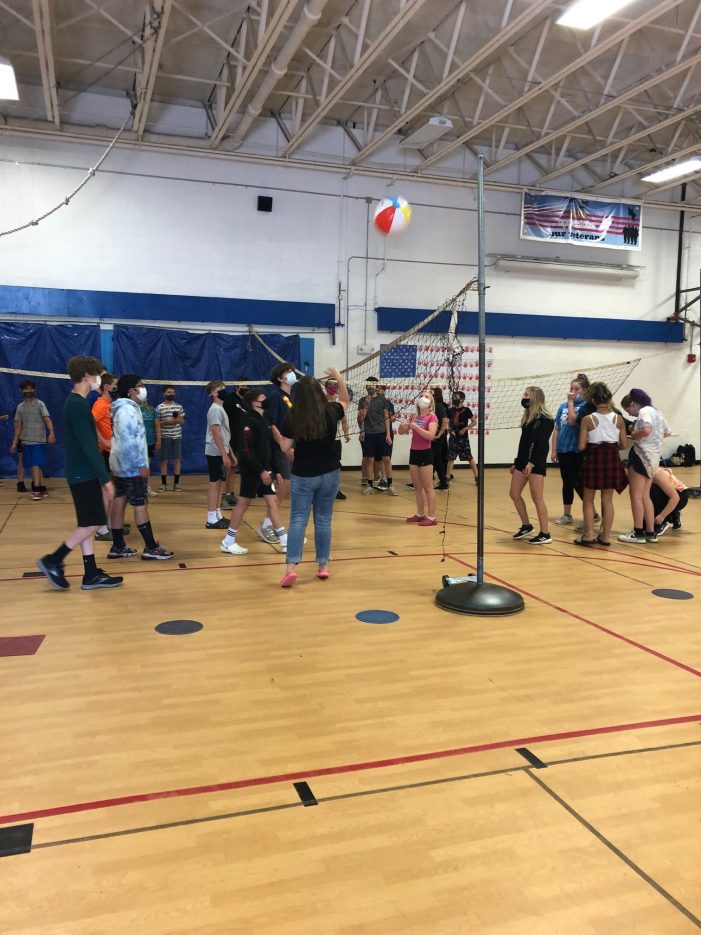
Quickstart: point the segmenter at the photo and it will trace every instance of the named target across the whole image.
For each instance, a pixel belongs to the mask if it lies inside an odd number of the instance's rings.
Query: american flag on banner
[[[465,405],[476,414],[478,402],[478,346],[465,346],[461,355],[453,344],[400,344],[380,354],[380,379],[388,381],[387,397],[393,402],[398,413],[406,414],[413,411],[416,398],[422,388],[428,384],[441,386],[445,398],[449,401],[449,384],[452,364],[454,375],[458,377],[459,388],[466,394]],[[489,419],[491,383],[491,369],[493,365],[493,347],[486,348],[486,418]]]

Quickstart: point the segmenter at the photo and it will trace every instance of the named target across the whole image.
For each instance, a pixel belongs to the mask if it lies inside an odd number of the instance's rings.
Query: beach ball
[[[378,232],[384,236],[397,234],[405,230],[410,223],[412,211],[411,207],[405,199],[399,196],[395,196],[381,200],[374,213],[374,225]]]

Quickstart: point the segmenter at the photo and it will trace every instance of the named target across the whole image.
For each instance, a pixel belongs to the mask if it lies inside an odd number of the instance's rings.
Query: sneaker
[[[548,544],[552,542],[552,539],[549,533],[539,532],[536,536],[528,539],[529,544]]]
[[[256,531],[258,536],[267,543],[273,545],[278,545],[280,541],[272,525],[263,527],[261,525]]]
[[[49,555],[46,555],[36,561],[36,566],[46,577],[51,585],[56,589],[64,591],[69,589],[70,585],[64,574],[64,567],[63,563],[54,561]]]
[[[31,495],[31,499],[34,501],[38,501],[42,499],[41,491],[37,490],[33,490]]]
[[[511,537],[515,540],[525,538],[531,535],[534,532],[534,528],[531,524],[521,525],[520,529]]]
[[[406,485],[408,488],[413,489],[414,489],[414,487],[413,483],[409,482],[407,482]]]
[[[678,520],[672,522],[671,524],[671,528],[675,530],[681,529],[682,527],[682,522],[680,517]]]
[[[174,483],[173,488],[173,492],[182,492],[183,489],[180,483]],[[167,489],[167,488],[168,487],[164,488]]]
[[[168,488],[167,484],[161,484],[158,489],[159,489],[159,492],[167,492]]]
[[[668,530],[670,527],[670,523],[665,520],[656,526],[654,531],[656,536],[659,537],[663,536]]]
[[[204,525],[206,529],[228,529],[229,524],[229,520],[222,518],[213,523],[208,522]]]
[[[573,523],[573,519],[571,515],[567,514],[564,514],[555,520],[555,524],[561,526],[568,525]]]
[[[656,543],[658,540],[657,535],[655,531],[651,533],[645,532],[645,541],[648,543]]]
[[[336,499],[339,500],[346,500],[347,496],[339,490],[336,495]]]
[[[595,511],[594,516],[594,524],[600,523],[601,521],[601,516],[597,513]]]
[[[385,488],[387,495],[394,497],[398,495],[393,485],[389,485]]]
[[[414,523],[418,524],[426,517],[415,514],[414,515],[406,519],[406,523]]]
[[[637,534],[634,530],[626,534],[618,535],[618,541],[629,544],[645,544],[647,541],[645,534]]]
[[[248,549],[239,545],[235,542],[230,545],[227,545],[222,541],[220,548],[222,552],[234,555],[244,555],[248,554]]]
[[[109,530],[105,533],[95,533],[95,541],[107,541],[112,542],[112,534]]]
[[[84,577],[81,586],[81,590],[90,590],[112,588],[120,586],[124,580],[122,576],[111,576],[101,569],[98,568],[96,574],[88,579]]]
[[[437,491],[442,491],[449,490],[450,485],[447,483],[443,484],[440,484],[433,488]]]
[[[363,487],[361,493],[365,496],[372,495],[374,492],[374,488],[372,485],[368,484],[364,486]]]
[[[137,550],[128,546],[118,547],[113,545],[107,556],[108,559],[114,559],[129,558],[137,554]]]
[[[47,488],[42,486],[39,490],[40,495],[42,499],[47,498],[49,496]]]
[[[424,527],[429,526],[437,526],[437,519],[431,519],[426,516],[418,521],[417,525]]]
[[[235,506],[238,502],[238,497],[232,492],[223,494],[222,501],[224,502],[229,506]]]
[[[386,490],[388,485],[386,480],[384,479],[380,479],[377,483],[377,489],[380,490]]]
[[[142,560],[166,560],[172,558],[174,554],[173,552],[166,549],[157,543],[155,547],[151,549],[144,549],[141,556]]]
[[[149,497],[155,497],[159,494],[149,486],[147,488],[147,492]]]
[[[17,492],[24,493],[28,492],[27,488],[24,482],[17,482],[16,488]]]

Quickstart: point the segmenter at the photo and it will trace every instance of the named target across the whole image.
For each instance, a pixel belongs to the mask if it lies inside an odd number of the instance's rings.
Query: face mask
[[[93,391],[99,391],[102,381],[100,375],[92,377],[89,381],[90,389]]]
[[[222,401],[225,399],[226,395],[226,390],[222,388],[222,389],[217,390],[214,397]]]
[[[164,398],[165,398],[166,401],[174,401],[175,397],[175,395],[173,394],[166,394]]]
[[[297,374],[293,371],[291,371],[286,374],[284,378],[284,382],[291,386],[297,382]]]
[[[140,402],[145,402],[147,399],[147,389],[144,387],[137,387],[136,389],[137,397]]]
[[[35,397],[36,393],[34,390],[25,390],[21,392],[23,396],[28,399],[33,398]]]
[[[461,400],[458,398],[453,398],[452,401],[452,405],[458,409],[461,405]]]
[[[110,396],[113,400],[117,398],[118,396],[118,391],[116,387],[108,391]]]
[[[426,397],[419,397],[417,401],[418,406],[422,409],[426,409],[429,408],[431,400]]]
[[[376,394],[376,387],[373,385],[367,385],[366,387],[367,395],[372,396]]]
[[[524,397],[524,398],[521,399],[521,404],[524,409],[528,409],[530,406],[530,399]]]
[[[574,400],[576,404],[582,403],[584,401],[584,397],[580,394],[576,394]]]
[[[264,400],[258,402],[258,404],[263,411],[266,411],[269,407],[269,400],[266,398],[262,399]]]
[[[337,395],[338,389],[338,387],[334,385],[334,386],[330,385],[326,385],[326,392],[328,396],[333,396]]]

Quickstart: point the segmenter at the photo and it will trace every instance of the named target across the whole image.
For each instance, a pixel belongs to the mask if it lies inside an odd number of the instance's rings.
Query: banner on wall
[[[640,251],[641,247],[642,204],[629,201],[600,201],[582,197],[547,194],[525,190],[523,194],[520,239],[569,243],[587,246]]]

